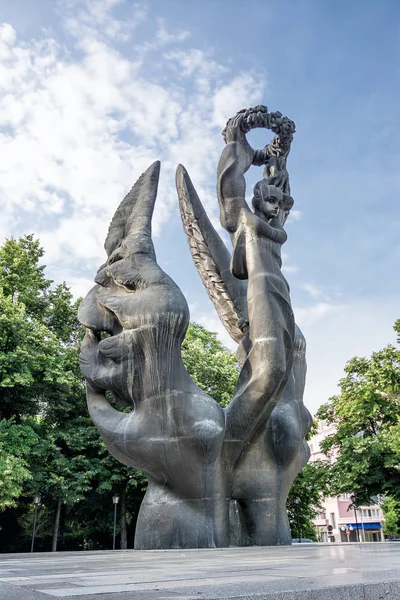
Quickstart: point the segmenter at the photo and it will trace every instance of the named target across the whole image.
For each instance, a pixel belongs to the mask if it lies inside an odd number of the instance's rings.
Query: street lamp
[[[117,509],[117,505],[119,501],[119,495],[115,494],[112,498],[114,506],[114,519],[113,538],[113,550],[115,550],[116,532],[116,523]]]
[[[300,499],[296,497],[295,499],[294,497],[294,502],[296,506],[297,524],[298,533],[299,543],[301,543],[301,532],[300,528],[299,509]]]
[[[356,498],[353,494],[352,496],[351,494],[350,499],[352,503],[353,504],[350,504],[349,508],[353,508],[354,512],[355,519],[356,525],[356,533],[357,541],[360,542],[359,536],[358,523],[356,509]]]
[[[35,551],[34,550],[34,544],[36,527],[38,506],[39,507],[41,503],[41,496],[40,494],[36,494],[33,498],[34,508],[34,518],[32,534],[31,548],[31,552]]]

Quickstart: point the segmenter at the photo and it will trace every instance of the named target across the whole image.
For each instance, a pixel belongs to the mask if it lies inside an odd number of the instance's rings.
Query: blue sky
[[[120,200],[142,172],[156,159],[162,160],[162,176],[154,226],[159,263],[176,280],[188,299],[193,319],[218,332],[224,342],[234,349],[218,320],[194,267],[180,223],[174,186],[174,170],[179,161],[186,166],[211,217],[218,224],[215,190],[216,164],[224,143],[220,134],[226,120],[238,110],[259,103],[288,115],[298,125],[288,163],[295,206],[287,226],[289,238],[284,248],[284,269],[291,287],[297,321],[307,337],[309,370],[305,401],[312,412],[334,393],[346,361],[354,355],[366,355],[396,339],[390,327],[399,314],[400,215],[399,206],[400,178],[400,4],[395,0],[353,0],[332,2],[327,0],[151,0],[144,2],[109,0],[0,0],[0,146],[1,206],[0,239],[34,231],[44,244],[49,273],[57,281],[66,280],[76,294],[85,294],[104,255],[102,246],[110,218]],[[260,148],[271,138],[268,131],[251,133],[251,141]],[[254,167],[248,174],[249,192],[262,173]]]

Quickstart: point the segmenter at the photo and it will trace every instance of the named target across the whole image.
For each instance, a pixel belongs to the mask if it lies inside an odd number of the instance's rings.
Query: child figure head
[[[285,221],[294,202],[292,198],[282,192],[282,190],[273,185],[268,184],[268,180],[264,178],[255,185],[254,190],[254,195],[252,201],[255,214],[267,222],[282,215],[282,225]]]

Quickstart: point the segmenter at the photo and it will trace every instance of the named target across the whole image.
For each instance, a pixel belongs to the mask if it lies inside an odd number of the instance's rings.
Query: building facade
[[[319,541],[324,542],[377,542],[384,541],[383,529],[384,515],[378,504],[353,508],[351,494],[342,494],[336,498],[325,498],[323,504],[323,510],[313,522],[317,528]],[[320,445],[323,439],[335,433],[335,425],[329,425],[324,421],[318,421],[318,432],[310,439],[309,444],[311,453],[310,462],[326,459],[325,455],[321,452]],[[335,461],[335,454],[331,459]]]

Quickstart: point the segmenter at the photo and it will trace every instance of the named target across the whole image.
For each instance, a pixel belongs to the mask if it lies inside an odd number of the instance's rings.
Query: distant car
[[[292,539],[292,543],[310,543],[314,544],[315,542],[313,540],[306,538],[300,537],[302,538],[294,538]]]

